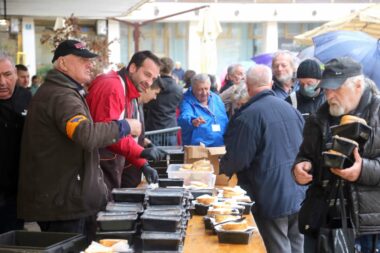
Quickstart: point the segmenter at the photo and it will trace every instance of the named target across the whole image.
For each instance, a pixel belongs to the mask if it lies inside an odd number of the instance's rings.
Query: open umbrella
[[[263,64],[268,66],[271,67],[273,56],[275,54],[271,53],[261,53],[263,54],[259,54],[252,57],[251,60],[258,64]]]
[[[361,31],[366,33],[376,38],[380,38],[380,4],[375,4],[357,11],[345,17],[335,20],[326,23],[322,25],[311,30],[296,36],[294,38],[295,41],[300,44],[311,45],[312,43],[312,38],[321,34],[332,31],[344,30],[351,31]]]
[[[324,63],[334,58],[346,56],[351,57],[362,65],[364,74],[370,78],[380,87],[380,45],[378,40],[362,32],[356,31],[337,31],[333,32],[330,32],[313,37],[313,41],[315,49],[314,56]]]

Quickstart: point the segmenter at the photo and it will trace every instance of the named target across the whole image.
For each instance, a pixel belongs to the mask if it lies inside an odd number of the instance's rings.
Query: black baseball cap
[[[76,40],[65,40],[59,44],[54,53],[54,56],[52,60],[53,64],[59,57],[64,56],[71,54],[81,57],[86,58],[93,58],[98,56],[98,55],[89,51],[84,43]]]
[[[339,58],[335,58],[326,63],[325,66],[322,77],[322,79],[318,87],[321,88],[333,89],[337,89],[345,82],[347,78],[355,76],[362,75],[363,73],[361,64],[355,61],[349,57],[341,57]]]

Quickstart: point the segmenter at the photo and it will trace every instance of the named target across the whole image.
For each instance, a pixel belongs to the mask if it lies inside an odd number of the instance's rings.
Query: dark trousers
[[[56,232],[75,233],[82,234],[86,236],[88,242],[92,242],[95,238],[96,228],[96,216],[88,216],[88,217],[77,219],[70,220],[48,221],[41,221],[37,222],[43,232]]]
[[[121,187],[126,188],[136,188],[141,182],[142,172],[141,168],[137,168],[134,166],[130,164],[126,163],[126,166],[122,174],[121,185]]]
[[[24,226],[24,221],[20,219],[17,218],[17,214],[16,197],[12,198],[10,198],[0,197],[0,234],[3,233],[13,230],[22,230]]]

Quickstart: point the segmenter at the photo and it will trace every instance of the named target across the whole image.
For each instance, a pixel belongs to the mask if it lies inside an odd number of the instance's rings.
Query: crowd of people
[[[137,51],[122,69],[102,74],[91,80],[92,63],[98,56],[89,51],[81,41],[67,40],[60,43],[53,55],[53,69],[48,72],[42,84],[39,76],[33,76],[30,87],[28,69],[23,65],[15,65],[10,56],[0,55],[0,220],[0,233],[24,228],[24,221],[36,221],[42,231],[73,232],[85,234],[90,241],[94,235],[96,213],[103,209],[107,201],[112,200],[111,189],[122,187],[138,187],[143,175],[148,183],[157,183],[158,173],[148,162],[161,160],[167,153],[162,149],[163,139],[145,138],[144,132],[180,126],[180,137],[176,133],[166,136],[165,145],[204,145],[208,147],[226,146],[226,154],[220,159],[220,172],[228,176],[237,175],[238,183],[256,203],[252,211],[268,252],[320,252],[317,234],[300,232],[298,215],[303,202],[312,188],[321,187],[326,191],[333,189],[331,182],[344,181],[346,200],[345,205],[357,234],[356,244],[362,253],[378,249],[377,236],[380,231],[380,187],[380,138],[378,132],[380,98],[375,84],[364,76],[360,64],[346,57],[334,59],[321,68],[321,63],[314,59],[299,60],[293,53],[281,50],[274,54],[271,67],[258,64],[246,69],[240,64],[230,64],[221,88],[214,75],[182,69],[181,64],[168,57],[159,58],[150,51]],[[322,152],[331,149],[332,134],[329,126],[337,125],[344,115],[354,115],[364,119],[373,130],[367,141],[360,149],[355,149],[353,165],[347,169],[327,168],[322,163]],[[327,216],[321,227],[330,225]]]

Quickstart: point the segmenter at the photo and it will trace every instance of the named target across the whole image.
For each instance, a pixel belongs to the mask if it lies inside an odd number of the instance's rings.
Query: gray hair
[[[246,75],[247,85],[252,85],[258,87],[265,86],[271,83],[272,79],[272,71],[268,66],[260,64],[253,66],[248,70]]]
[[[211,85],[211,82],[209,77],[208,74],[202,73],[194,75],[191,79],[191,86],[193,87],[199,82],[206,82]]]
[[[6,54],[2,53],[0,53],[0,62],[3,61],[9,61],[13,67],[14,65],[15,67],[15,63],[13,59],[13,58]]]
[[[239,64],[233,64],[229,66],[227,70],[227,74],[230,75],[234,73],[236,69],[240,67],[244,68],[243,65]]]
[[[296,73],[300,61],[299,58],[294,55],[291,51],[287,50],[280,50],[275,53],[274,53],[272,61],[272,69],[273,67],[273,63],[275,60],[277,58],[282,55],[286,55],[289,56],[290,62],[290,64]]]

